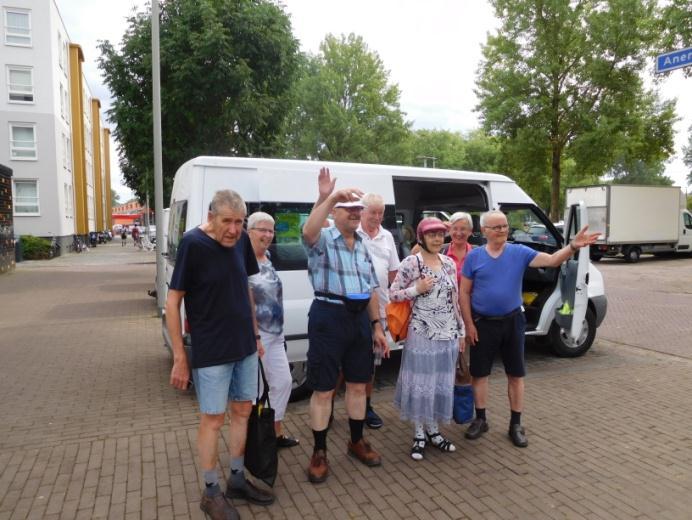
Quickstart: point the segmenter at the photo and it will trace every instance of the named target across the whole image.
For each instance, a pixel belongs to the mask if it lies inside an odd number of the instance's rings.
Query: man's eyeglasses
[[[264,228],[251,228],[254,230],[261,233],[266,234],[273,234],[276,232],[272,229]]]
[[[509,229],[509,225],[507,224],[501,224],[503,225],[488,226],[484,226],[488,229],[490,229],[496,232],[500,232],[505,231]]]

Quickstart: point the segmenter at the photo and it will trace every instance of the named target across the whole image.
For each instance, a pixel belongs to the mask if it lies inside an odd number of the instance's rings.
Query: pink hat
[[[439,219],[435,217],[427,217],[420,221],[417,227],[417,238],[419,242],[423,242],[423,234],[434,231],[442,231],[446,232],[447,228],[443,222]]]

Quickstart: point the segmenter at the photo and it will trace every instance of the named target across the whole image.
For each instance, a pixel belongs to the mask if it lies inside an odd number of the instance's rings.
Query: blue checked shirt
[[[323,228],[317,242],[311,248],[303,241],[308,257],[308,273],[314,290],[345,296],[349,293],[370,293],[379,286],[373,264],[369,254],[360,236],[356,232],[353,251],[349,250],[343,237],[340,232],[335,226]],[[344,303],[340,301],[319,297],[317,298],[336,303]]]

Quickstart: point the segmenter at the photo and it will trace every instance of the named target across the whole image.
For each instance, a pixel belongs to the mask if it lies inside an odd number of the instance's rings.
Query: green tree
[[[689,135],[688,144],[686,147],[683,147],[683,162],[689,169],[687,176],[687,184],[692,186],[692,126],[690,126],[688,130]]]
[[[520,179],[531,193],[540,199],[547,188],[550,194],[550,216],[555,220],[559,217],[563,162],[573,160],[572,176],[591,178],[607,173],[627,148],[631,162],[644,159],[648,164],[651,154],[666,158],[673,152],[672,125],[675,119],[672,103],[660,103],[654,93],[646,92],[642,84],[641,73],[656,37],[656,2],[652,0],[593,0],[588,2],[564,0],[490,0],[502,24],[497,33],[488,37],[477,79],[478,108],[485,130],[502,138],[505,164],[509,173]],[[644,128],[657,137],[647,150]]]
[[[327,35],[317,56],[307,56],[302,68],[303,73],[294,90],[295,109],[287,130],[288,154],[295,157],[328,160],[377,163],[397,163],[407,156],[409,126],[399,105],[400,94],[398,86],[389,82],[389,75],[377,53],[369,50],[362,37],[351,34],[337,38],[332,35]]]
[[[160,29],[162,129],[164,196],[169,194],[175,172],[182,163],[199,155],[261,156],[277,154],[281,149],[281,132],[285,117],[291,107],[289,93],[297,72],[298,44],[292,33],[289,19],[280,6],[269,0],[166,0],[161,3]],[[107,118],[116,125],[114,135],[118,142],[119,162],[126,183],[140,198],[153,191],[151,44],[150,11],[138,13],[128,19],[128,27],[118,50],[108,41],[100,42],[99,66],[115,100]]]
[[[411,136],[410,157],[408,161],[401,161],[406,163],[418,166],[423,166],[426,162],[429,167],[433,167],[432,160],[436,168],[451,169],[462,169],[466,158],[465,143],[462,134],[446,130],[437,130],[421,129],[413,132]]]
[[[410,158],[406,161],[402,161],[403,164],[423,165],[423,158],[434,157],[436,167],[446,169],[452,169],[485,172],[498,172],[500,161],[500,145],[496,139],[479,130],[466,134],[444,130],[419,129],[411,133]],[[432,166],[431,162],[428,158],[427,163]]]
[[[115,190],[111,188],[111,206],[113,207],[117,206],[120,202],[120,198],[119,194]]]
[[[637,161],[631,165],[624,162],[618,162],[609,173],[608,177],[613,184],[663,185],[668,186],[673,186],[673,180],[663,174],[666,165],[659,163],[652,165],[647,164],[643,161]]]
[[[654,54],[658,54],[675,50],[692,47],[692,5],[689,0],[668,0],[661,9],[658,21],[658,31],[660,38],[658,48],[654,49]],[[692,76],[692,67],[685,67],[682,70],[686,77]]]

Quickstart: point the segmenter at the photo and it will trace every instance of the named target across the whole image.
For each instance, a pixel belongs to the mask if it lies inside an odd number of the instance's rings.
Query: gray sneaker
[[[203,495],[200,504],[200,509],[205,513],[213,520],[239,520],[240,518],[239,514],[237,511],[221,493],[220,493],[211,497]]]

